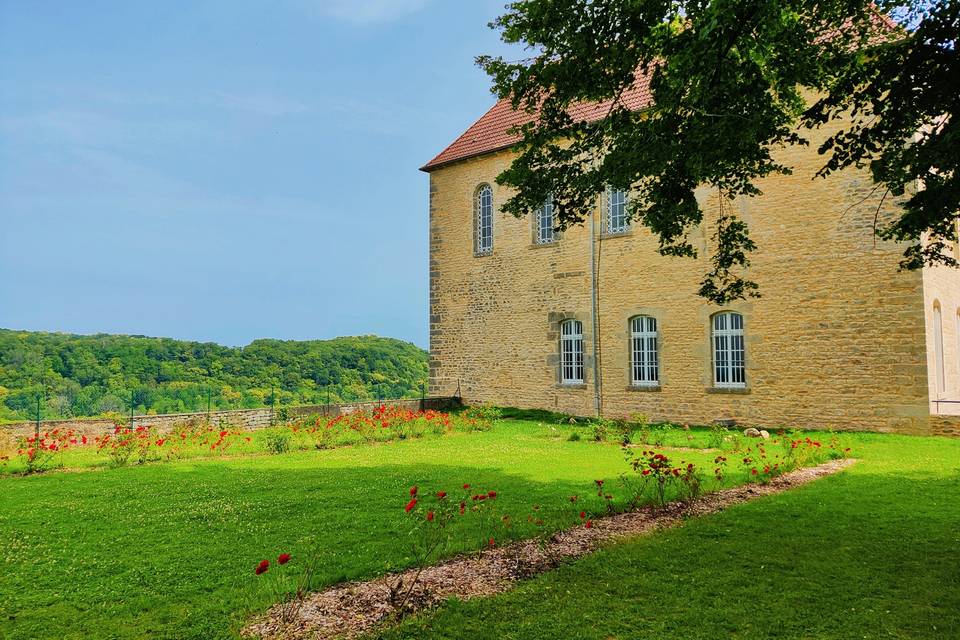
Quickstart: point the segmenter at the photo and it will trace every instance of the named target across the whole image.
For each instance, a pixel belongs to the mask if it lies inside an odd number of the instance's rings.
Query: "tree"
[[[708,185],[726,199],[759,195],[756,180],[772,174],[790,174],[791,168],[775,160],[774,151],[784,146],[809,144],[803,130],[846,117],[844,128],[819,149],[826,157],[820,176],[851,166],[869,168],[882,202],[889,193],[904,199],[901,217],[876,229],[880,236],[906,242],[901,268],[915,269],[927,264],[958,265],[945,248],[956,239],[960,186],[957,110],[960,99],[960,64],[957,57],[958,0],[887,1],[879,6],[860,0],[526,0],[509,4],[506,13],[491,24],[507,43],[523,43],[534,55],[520,62],[480,55],[478,62],[491,76],[495,93],[530,114],[529,122],[519,127],[518,156],[496,181],[517,190],[502,209],[519,217],[537,208],[551,195],[560,230],[583,222],[606,185],[632,190],[629,215],[657,234],[662,255],[697,257],[688,234],[704,220],[694,189]],[[712,268],[703,280],[698,294],[717,303],[759,295],[758,286],[743,275],[755,246],[745,222],[724,211],[714,223]],[[637,82],[649,82],[653,103],[638,111],[619,100]],[[570,108],[586,102],[603,104],[603,116],[589,120],[573,118]],[[905,26],[900,27],[880,11],[896,15]],[[911,190],[918,180],[924,189]]]

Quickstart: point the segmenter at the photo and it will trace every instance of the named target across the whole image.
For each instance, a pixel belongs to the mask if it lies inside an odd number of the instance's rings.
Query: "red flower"
[[[587,520],[584,525],[586,529],[592,528],[592,522],[591,520]]]
[[[448,494],[444,491],[438,491],[436,495],[438,499],[444,499],[447,495]]]
[[[434,512],[432,511],[428,511],[426,518],[428,522],[432,522],[434,519]]]
[[[491,547],[494,547],[495,545],[495,541],[493,537],[490,537],[488,541],[488,545]]]
[[[585,519],[586,518],[586,514],[585,511],[581,511],[579,515],[579,516],[581,519]]]
[[[496,498],[497,496],[497,492],[492,490],[488,492],[487,496],[490,498]]]
[[[598,487],[602,487],[603,483],[604,485],[604,480],[600,479],[602,480],[595,480],[595,482]]]
[[[751,472],[753,476],[758,474],[758,472],[756,468],[753,468]]]
[[[460,513],[462,516],[465,512],[466,504],[465,502],[460,502]]]
[[[463,487],[463,489],[469,489],[471,485],[469,484],[464,484]]]
[[[277,562],[281,565],[285,564],[290,561],[291,557],[291,555],[287,553],[283,553],[278,556]]]
[[[405,508],[405,512],[409,513],[416,505],[417,503],[417,499],[413,498],[406,504]]]
[[[409,493],[410,496],[416,496],[418,491],[418,487],[415,485],[410,488]]]
[[[255,575],[260,575],[266,572],[269,568],[269,561],[265,559],[260,562],[257,566],[255,570]]]

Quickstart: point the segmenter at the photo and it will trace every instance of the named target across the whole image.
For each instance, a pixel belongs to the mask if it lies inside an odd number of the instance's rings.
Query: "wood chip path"
[[[585,555],[610,542],[651,532],[657,529],[679,525],[685,518],[716,513],[730,506],[787,490],[840,471],[854,463],[851,458],[793,471],[777,478],[765,485],[751,484],[725,489],[705,495],[689,504],[677,502],[658,508],[651,507],[593,520],[591,529],[581,526],[559,532],[546,541],[529,540],[516,542],[469,556],[458,557],[424,569],[405,607],[407,613],[415,613],[434,606],[451,597],[466,599],[500,593],[513,587],[517,581],[551,570],[564,561]],[[389,599],[390,588],[401,576],[407,585],[417,571],[411,569],[399,574],[389,574],[369,581],[344,583],[320,592],[309,594],[295,611],[287,610],[284,622],[281,608],[277,605],[244,630],[244,635],[272,640],[324,640],[338,638],[355,638],[395,619],[397,614]]]

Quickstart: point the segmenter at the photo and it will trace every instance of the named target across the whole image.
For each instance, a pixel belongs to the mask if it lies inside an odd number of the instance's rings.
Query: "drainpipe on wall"
[[[596,416],[600,418],[601,408],[601,395],[599,361],[598,299],[598,284],[595,245],[596,241],[595,212],[590,213],[590,251],[591,273],[591,320],[593,339],[593,369],[594,407]]]

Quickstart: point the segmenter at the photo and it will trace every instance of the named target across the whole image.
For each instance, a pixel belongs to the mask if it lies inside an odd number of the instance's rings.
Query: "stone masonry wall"
[[[812,179],[824,160],[814,151],[827,132],[814,132],[810,147],[789,149],[781,154],[795,174],[762,179],[763,196],[726,203],[748,222],[758,248],[748,275],[760,284],[763,298],[730,304],[745,317],[747,348],[747,390],[721,390],[713,388],[709,326],[711,315],[722,309],[696,296],[700,281],[709,268],[707,241],[714,231],[708,222],[693,233],[702,257],[695,260],[659,256],[654,235],[638,224],[627,234],[602,239],[599,250],[600,355],[603,416],[620,416],[639,411],[654,419],[707,424],[717,418],[768,426],[826,427],[930,433],[923,285],[922,273],[897,271],[901,246],[874,239],[873,228],[879,197],[864,199],[873,187],[867,175],[852,170],[824,179]],[[499,152],[451,164],[430,175],[430,275],[431,395],[450,395],[459,387],[467,404],[482,402],[594,415],[590,275],[589,227],[572,227],[554,245],[535,245],[532,215],[518,220],[497,210],[510,194],[493,180],[512,160],[511,152]],[[652,391],[629,386],[628,319],[637,313],[656,316],[660,335],[660,386]],[[557,318],[569,316],[584,320],[585,384],[573,388],[559,384]],[[495,205],[494,248],[491,255],[473,255],[474,194],[482,183],[492,185]],[[717,220],[718,194],[700,190],[708,221]],[[893,203],[880,210],[881,220],[897,212]],[[597,229],[600,224],[601,198],[597,197]]]
[[[161,431],[169,431],[178,425],[209,420],[212,425],[227,424],[247,430],[254,430],[270,426],[275,416],[270,408],[251,409],[188,413],[134,416],[134,426],[152,426]],[[315,405],[284,408],[290,417],[313,415],[335,416],[344,415],[358,411],[370,411],[377,407],[378,401],[345,404]],[[78,433],[94,435],[114,429],[114,421],[100,419],[42,420],[40,429],[48,431],[55,429],[72,429]],[[384,400],[383,404],[390,406],[400,406],[415,410],[425,409],[446,410],[459,406],[459,399],[430,397],[423,399]],[[18,435],[32,435],[36,427],[36,422],[23,422],[0,425],[0,429]],[[128,425],[129,419],[122,424]]]

